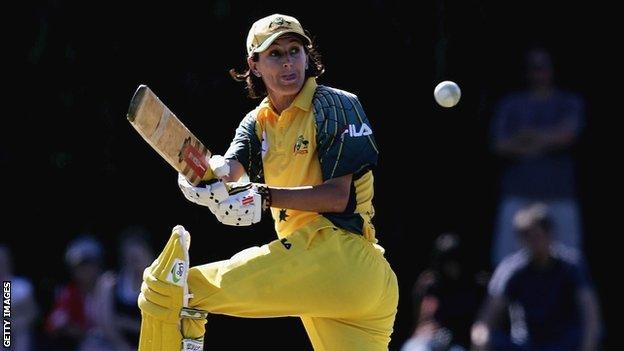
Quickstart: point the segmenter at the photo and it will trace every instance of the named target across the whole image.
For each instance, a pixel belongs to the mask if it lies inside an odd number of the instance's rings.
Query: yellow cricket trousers
[[[189,272],[189,292],[194,296],[189,302],[189,306],[212,313],[243,317],[271,317],[300,316],[315,351],[328,350],[332,351],[349,350],[365,351],[372,350],[387,350],[397,309],[398,299],[397,278],[386,260],[380,247],[371,243],[362,236],[333,227],[327,227],[319,230],[303,227],[286,238],[274,241],[261,247],[254,247],[241,251],[228,260],[211,263],[191,268]],[[195,336],[203,335],[204,323],[189,320],[191,324],[183,328]]]

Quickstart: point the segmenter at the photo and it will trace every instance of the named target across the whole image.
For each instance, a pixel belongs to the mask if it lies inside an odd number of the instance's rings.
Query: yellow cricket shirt
[[[289,209],[271,208],[277,233],[280,238],[287,236],[306,224],[321,227],[334,226],[362,235],[374,242],[375,233],[371,222],[374,212],[372,204],[373,192],[373,177],[371,169],[376,165],[378,151],[372,135],[372,129],[356,96],[337,89],[317,85],[315,78],[309,78],[291,105],[279,115],[272,108],[268,97],[246,116],[238,127],[233,141],[225,155],[226,158],[237,159],[244,166],[252,181],[265,183],[270,186],[283,187],[311,186],[320,184],[329,179],[353,173],[349,203],[343,213],[320,213]]]

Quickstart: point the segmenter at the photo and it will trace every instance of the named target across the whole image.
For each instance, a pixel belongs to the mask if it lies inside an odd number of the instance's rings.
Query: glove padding
[[[216,212],[219,207],[219,203],[229,197],[228,191],[224,183],[219,180],[209,184],[200,185],[196,187],[189,183],[183,175],[179,173],[178,178],[178,184],[186,199],[197,204],[208,207],[213,214],[216,214]]]
[[[247,226],[260,222],[263,210],[268,207],[266,202],[269,195],[267,186],[253,183],[228,183],[229,190],[229,197],[219,202],[215,215],[220,222],[227,225],[238,226]]]

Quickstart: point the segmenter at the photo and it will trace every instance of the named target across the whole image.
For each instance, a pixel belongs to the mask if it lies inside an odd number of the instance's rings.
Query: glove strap
[[[180,317],[183,318],[198,320],[203,319],[207,319],[208,313],[207,311],[185,307],[183,307],[180,312]]]

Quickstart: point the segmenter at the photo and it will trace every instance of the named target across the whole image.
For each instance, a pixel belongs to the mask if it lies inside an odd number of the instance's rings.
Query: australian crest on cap
[[[286,20],[282,17],[277,17],[271,22],[269,26],[269,30],[278,29],[283,27],[288,28],[290,28],[291,22]]]

